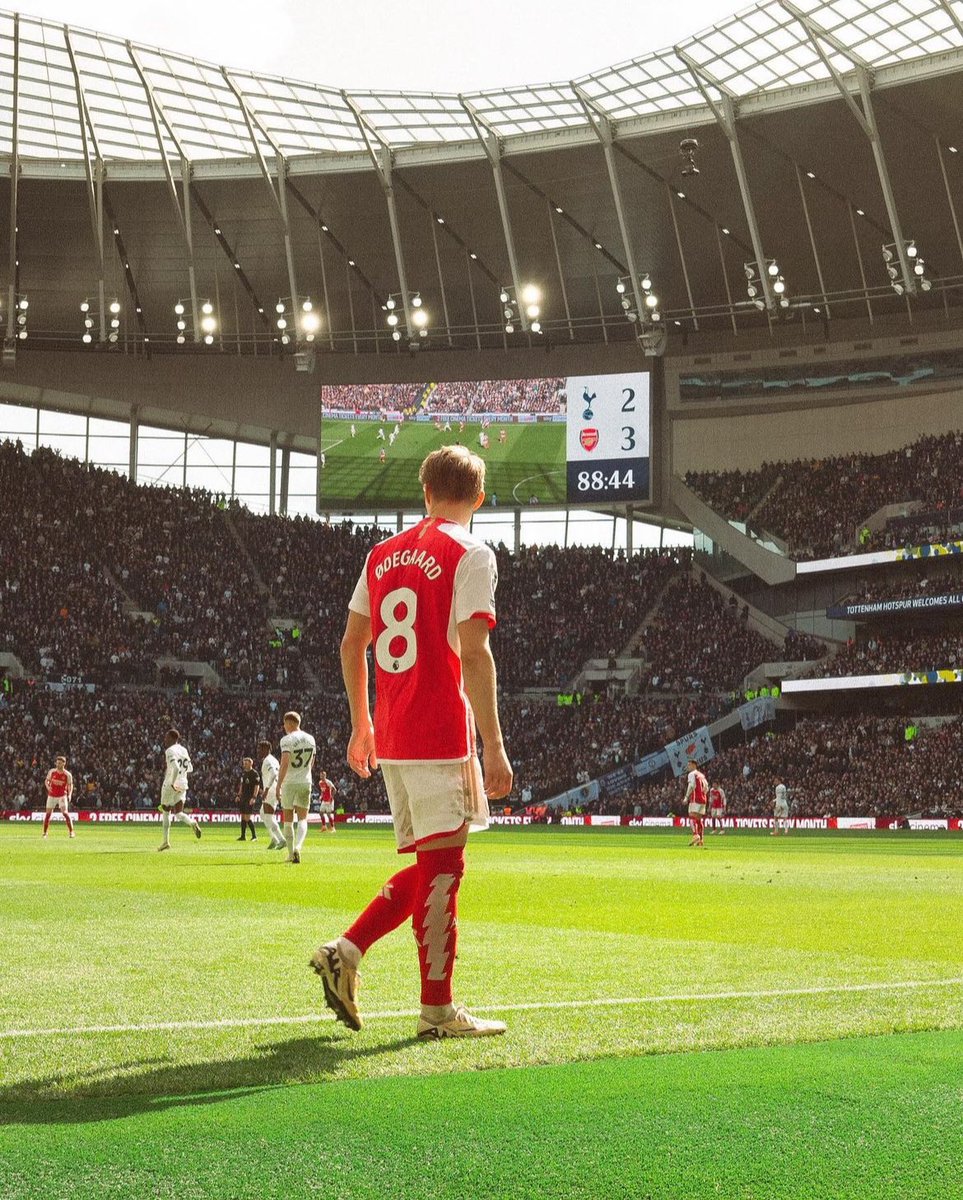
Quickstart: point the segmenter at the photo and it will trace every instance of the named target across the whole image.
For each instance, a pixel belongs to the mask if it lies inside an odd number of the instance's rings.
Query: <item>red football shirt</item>
[[[46,789],[48,794],[53,798],[63,798],[66,796],[69,782],[67,772],[55,769],[51,769],[48,773],[46,779]]]
[[[329,803],[333,802],[333,790],[331,781],[318,782],[319,798],[320,803]]]
[[[459,524],[436,518],[424,518],[418,525],[387,540],[371,550],[349,605],[351,610],[370,618],[375,665],[376,697],[374,717],[375,750],[383,762],[428,761],[465,762],[475,751],[474,719],[464,690],[457,625],[476,616],[495,624],[494,593],[498,579],[493,551]]]
[[[725,806],[725,795],[723,789],[717,785],[713,785],[708,791],[710,807],[718,807],[720,808]]]

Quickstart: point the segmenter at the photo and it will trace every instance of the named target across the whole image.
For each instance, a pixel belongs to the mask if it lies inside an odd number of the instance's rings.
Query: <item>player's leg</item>
[[[296,864],[300,862],[300,853],[306,839],[308,828],[308,822],[307,820],[308,810],[307,806],[297,806],[295,810],[298,818],[297,825],[294,831],[293,854],[293,860]]]
[[[161,851],[170,849],[171,810],[167,807],[162,805],[162,842],[158,850]]]
[[[180,801],[173,807],[173,812],[174,820],[191,828],[198,840],[201,836],[201,831],[199,822],[184,811],[184,802]]]
[[[61,807],[61,811],[68,830],[68,835],[70,839],[75,837],[74,825],[69,813],[69,804],[65,801]]]
[[[47,839],[48,835],[49,826],[53,810],[53,805],[48,798],[43,824],[42,837]]]
[[[294,809],[286,807],[282,809],[284,838],[287,851],[287,862],[294,862],[294,850],[295,832],[293,820],[294,820]]]
[[[275,813],[274,806],[266,803],[262,805],[262,821],[269,834],[270,840],[269,849],[277,849],[284,846],[284,838],[281,832]]]

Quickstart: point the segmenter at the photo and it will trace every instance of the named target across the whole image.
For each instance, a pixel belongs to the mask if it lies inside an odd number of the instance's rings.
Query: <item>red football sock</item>
[[[464,871],[464,846],[434,850],[420,850],[417,856],[418,879],[414,905],[413,928],[418,947],[422,986],[421,991],[421,1004],[436,1006],[450,1004],[452,1000],[452,981],[457,943],[457,894]]]
[[[45,815],[43,826],[43,832],[45,835],[48,831],[49,824],[51,819],[52,812],[48,810]]]
[[[418,864],[414,864],[392,876],[344,935],[364,953],[378,940],[396,928],[412,915],[418,876]]]

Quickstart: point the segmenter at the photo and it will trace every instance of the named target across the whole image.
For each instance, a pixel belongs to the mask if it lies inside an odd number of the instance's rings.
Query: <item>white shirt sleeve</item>
[[[366,558],[364,566],[348,605],[350,611],[355,612],[364,617],[370,617],[370,599],[367,578],[368,558]]]
[[[685,795],[685,799],[687,799],[691,796],[695,789],[696,779],[696,773],[693,771],[688,773],[687,782],[687,789]]]
[[[474,617],[485,617],[492,628],[496,623],[495,594],[497,583],[497,567],[494,554],[488,546],[479,545],[469,549],[460,561],[456,569],[454,585],[454,606],[456,624]]]

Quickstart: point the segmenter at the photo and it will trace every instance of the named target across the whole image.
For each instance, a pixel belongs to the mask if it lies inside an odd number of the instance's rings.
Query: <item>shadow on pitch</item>
[[[183,1064],[164,1059],[142,1060],[106,1077],[104,1067],[85,1072],[67,1070],[41,1078],[0,1087],[0,1126],[77,1124],[112,1120],[171,1109],[207,1106],[280,1088],[291,1084],[321,1082],[345,1063],[390,1053],[416,1042],[413,1036],[372,1044],[345,1034],[336,1033],[257,1045],[244,1057]]]

